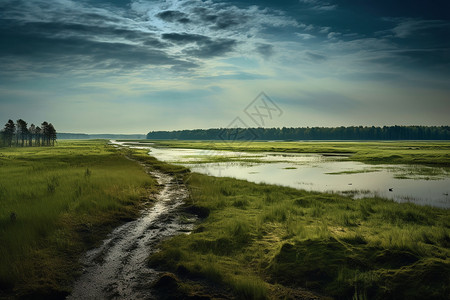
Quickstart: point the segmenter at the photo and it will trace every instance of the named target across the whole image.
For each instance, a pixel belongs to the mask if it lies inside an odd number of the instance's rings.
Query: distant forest
[[[6,146],[11,147],[15,146],[19,147],[32,146],[54,146],[55,142],[57,138],[57,133],[53,125],[45,121],[42,123],[40,127],[32,124],[28,127],[28,123],[21,119],[20,119],[15,123],[10,119],[4,126],[4,127],[0,132],[0,146]]]
[[[350,127],[331,127],[273,128],[230,128],[204,129],[169,131],[152,131],[147,134],[147,139],[168,139],[191,140],[233,140],[237,139],[242,140],[450,140],[450,126],[394,126],[374,127],[352,126]]]
[[[145,139],[147,135],[143,134],[94,134],[74,133],[57,133],[57,137],[59,140],[64,139]]]

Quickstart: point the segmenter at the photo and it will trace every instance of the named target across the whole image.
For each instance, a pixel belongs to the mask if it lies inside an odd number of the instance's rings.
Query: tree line
[[[35,146],[54,146],[55,142],[57,138],[57,132],[52,124],[45,121],[42,123],[40,127],[32,124],[28,127],[28,123],[21,119],[17,120],[15,124],[11,118],[4,126],[4,127],[0,132],[0,140],[1,146],[6,146],[11,147],[15,146],[19,147],[19,146],[23,147],[28,146],[28,147]]]
[[[381,127],[355,126],[345,127],[300,127],[266,128],[221,128],[169,131],[152,131],[147,134],[147,139],[169,139],[192,140],[224,140],[239,139],[239,135],[242,139],[265,140],[450,140],[450,126],[385,126]]]

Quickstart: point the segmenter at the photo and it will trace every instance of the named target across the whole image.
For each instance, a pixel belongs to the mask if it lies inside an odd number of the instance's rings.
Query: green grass
[[[248,142],[231,142],[209,141],[154,141],[149,141],[160,147],[185,148],[220,150],[247,151],[257,151],[255,152],[267,151],[293,153],[312,153],[335,154],[350,155],[349,159],[362,162],[376,164],[415,164],[450,167],[450,142],[444,141],[397,141],[355,142],[327,141],[305,142],[266,142],[262,141]]]
[[[103,237],[115,226],[138,215],[142,199],[148,198],[150,191],[157,191],[156,182],[144,172],[144,168],[135,162],[129,160],[118,150],[106,145],[106,141],[62,141],[55,147],[25,148],[0,148],[0,297],[2,289],[18,295],[65,295],[70,289],[70,285],[80,268],[78,261],[82,252],[100,242]]]
[[[206,208],[210,213],[192,234],[178,236],[164,243],[161,251],[150,257],[150,265],[165,268],[184,276],[199,277],[230,288],[238,297],[248,299],[275,299],[287,297],[292,289],[304,288],[340,299],[447,299],[450,292],[450,211],[431,207],[397,203],[381,199],[369,199],[355,200],[342,196],[311,192],[226,178],[216,178],[193,173],[188,182],[191,194],[191,204]]]
[[[143,162],[148,167],[171,173],[186,179],[191,195],[188,204],[205,217],[191,235],[180,235],[164,242],[160,251],[148,260],[151,265],[177,273],[181,277],[198,278],[227,287],[240,299],[273,299],[286,298],[303,288],[340,299],[447,299],[450,292],[450,211],[407,203],[401,204],[381,199],[355,200],[342,196],[311,192],[226,178],[215,178],[189,172],[187,168],[163,163],[147,155],[145,150],[118,150],[106,145],[104,141],[66,141],[53,148],[0,148],[0,290],[13,290],[16,295],[49,296],[65,296],[80,269],[78,261],[82,252],[96,244],[116,225],[137,216],[142,200],[157,189],[156,182],[146,174],[143,166],[124,158],[128,156]],[[386,162],[419,163],[434,165],[448,165],[449,143],[395,142],[378,143],[257,143],[241,147],[254,151],[274,151],[330,153],[355,153],[352,157],[379,163],[383,157],[389,157]],[[176,141],[173,145],[187,148],[186,143]],[[207,147],[208,143],[193,145]]]
[[[354,170],[348,171],[332,172],[326,173],[324,174],[333,175],[352,174],[359,174],[368,173],[377,172],[380,170],[377,168],[375,169],[366,169]]]

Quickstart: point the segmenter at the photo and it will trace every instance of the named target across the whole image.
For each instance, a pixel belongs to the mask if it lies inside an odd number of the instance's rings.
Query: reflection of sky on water
[[[379,166],[374,167],[376,171],[364,173],[331,175],[325,173],[346,171],[352,168],[359,170],[369,166],[358,162],[349,162],[335,161],[333,162],[324,162],[312,165],[296,165],[297,169],[285,169],[292,167],[292,163],[257,164],[249,165],[234,163],[219,163],[199,164],[191,167],[192,171],[203,173],[214,176],[233,177],[259,183],[262,182],[287,186],[313,191],[354,193],[356,198],[375,195],[395,200],[399,202],[409,201],[420,204],[427,204],[435,206],[450,208],[450,198],[444,194],[449,192],[450,182],[449,178],[437,180],[411,179],[397,179],[393,177],[393,173],[388,169],[380,169]]]
[[[450,196],[446,195],[450,192],[450,173],[448,169],[420,166],[398,165],[370,165],[359,162],[349,161],[341,156],[324,156],[317,154],[300,154],[235,152],[229,151],[214,151],[194,149],[149,148],[150,154],[160,160],[178,163],[182,162],[193,171],[214,176],[230,177],[248,180],[254,182],[282,185],[312,191],[345,193],[360,198],[366,196],[378,196],[391,199],[400,202],[410,201],[415,203],[450,208]],[[212,156],[217,157],[228,157],[237,160],[232,162],[206,163],[194,163],[205,161],[205,157]],[[257,159],[260,163],[245,163],[246,158]],[[342,173],[342,172],[357,172],[359,173]]]

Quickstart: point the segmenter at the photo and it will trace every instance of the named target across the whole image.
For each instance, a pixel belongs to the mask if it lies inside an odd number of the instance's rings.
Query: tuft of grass
[[[243,276],[235,276],[229,284],[233,287],[233,289],[240,299],[247,299],[258,300],[267,299],[267,288],[265,282],[261,279],[257,277]]]

